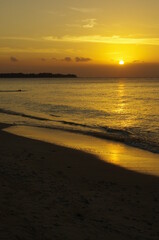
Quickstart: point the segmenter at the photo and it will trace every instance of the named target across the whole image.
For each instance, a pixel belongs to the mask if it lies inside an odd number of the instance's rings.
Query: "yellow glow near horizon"
[[[124,65],[126,63],[122,60],[120,60],[119,63],[119,65]]]
[[[159,76],[159,37],[158,33],[159,27],[159,16],[158,12],[159,6],[159,1],[155,0],[147,1],[145,5],[140,1],[134,0],[132,5],[129,0],[100,1],[94,0],[81,1],[67,0],[56,1],[48,0],[46,1],[38,0],[38,6],[36,1],[14,0],[0,1],[0,72],[49,72],[74,73],[80,76],[100,77],[111,76],[119,77],[150,76]],[[122,8],[122,13],[118,10]]]

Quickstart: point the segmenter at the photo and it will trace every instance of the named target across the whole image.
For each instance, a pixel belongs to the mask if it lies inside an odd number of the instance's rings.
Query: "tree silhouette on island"
[[[0,73],[0,78],[76,78],[78,77],[74,74],[67,74],[55,73],[57,74],[49,73]]]

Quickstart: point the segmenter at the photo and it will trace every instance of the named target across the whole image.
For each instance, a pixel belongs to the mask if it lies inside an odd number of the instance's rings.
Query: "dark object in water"
[[[20,92],[24,92],[26,90],[19,89],[17,90],[0,90],[0,93],[11,93]]]

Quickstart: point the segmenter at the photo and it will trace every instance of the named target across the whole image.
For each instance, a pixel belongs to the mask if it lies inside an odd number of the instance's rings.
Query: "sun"
[[[119,65],[124,65],[126,63],[122,60],[120,60],[119,63]]]

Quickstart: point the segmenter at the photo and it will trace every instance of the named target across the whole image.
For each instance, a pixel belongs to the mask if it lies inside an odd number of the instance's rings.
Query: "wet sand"
[[[47,142],[52,144],[82,151],[91,154],[95,156],[99,159],[108,163],[114,164],[124,168],[136,171],[141,173],[158,176],[159,178],[159,154],[157,154],[127,145],[122,143],[99,138],[89,135],[56,129],[50,129],[42,127],[24,126],[12,126],[4,129],[4,131],[20,136],[25,137],[36,140],[39,140],[43,142]]]
[[[64,147],[16,136],[0,130],[0,190],[1,194],[0,203],[0,238],[10,240],[19,239],[50,240],[54,239],[87,240],[106,239],[110,240],[145,239],[159,239],[159,192],[158,188],[159,184],[159,178],[133,172],[105,162],[101,161],[96,157],[90,154]],[[1,123],[1,129],[6,126]]]

